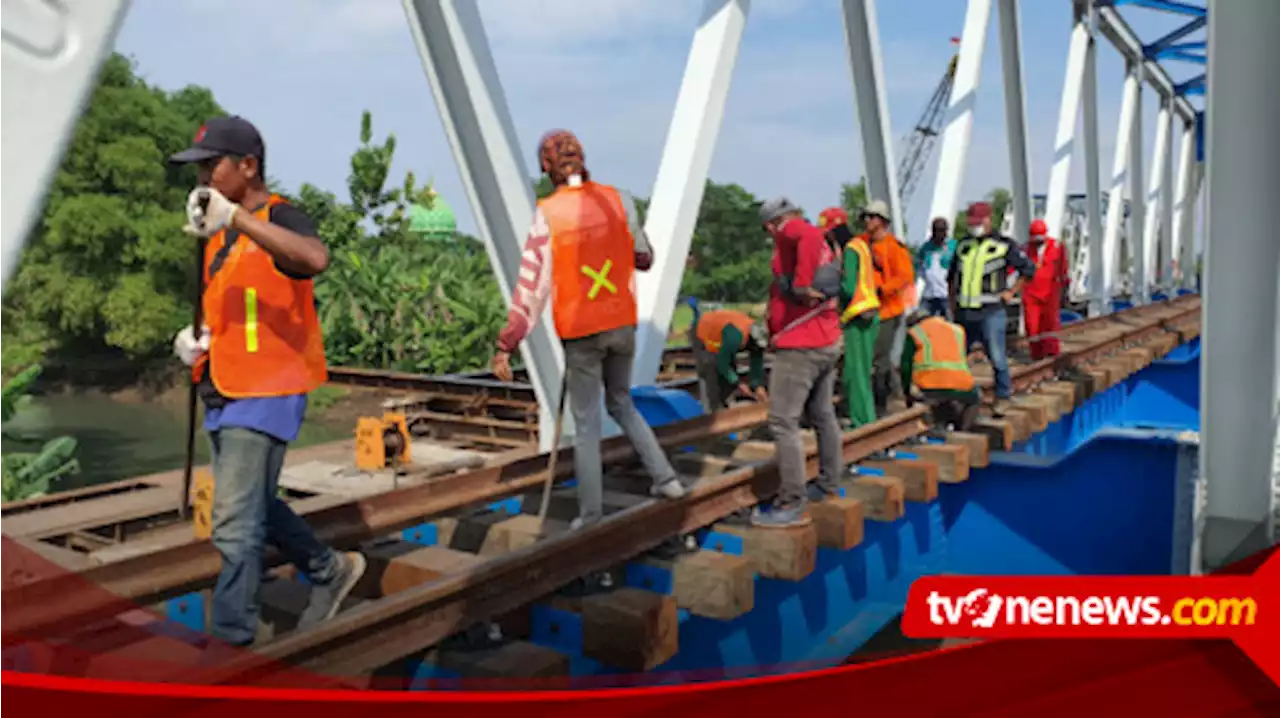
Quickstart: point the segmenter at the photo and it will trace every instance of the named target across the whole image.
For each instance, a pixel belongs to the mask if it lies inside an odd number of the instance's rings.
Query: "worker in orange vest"
[[[258,590],[262,578],[264,543],[270,541],[305,575],[311,587],[310,602],[298,622],[304,628],[333,616],[366,569],[362,554],[337,552],[322,542],[276,493],[288,443],[296,439],[304,417],[308,394],[328,379],[323,339],[315,307],[312,278],[326,270],[329,256],[310,217],[265,186],[265,145],[255,127],[241,117],[223,117],[208,121],[197,133],[192,147],[169,158],[175,164],[198,164],[200,185],[187,198],[188,233],[209,238],[204,254],[203,324],[198,337],[190,325],[175,337],[174,351],[191,369],[206,410],[203,425],[210,438],[214,482],[211,541],[223,559],[212,602],[211,634],[232,645],[252,644],[258,629]]]
[[[491,368],[499,380],[511,381],[510,353],[514,352],[550,300],[556,332],[563,342],[567,392],[575,426],[574,455],[580,514],[572,523],[573,530],[589,525],[603,518],[600,407],[602,388],[606,410],[627,436],[653,481],[651,494],[671,499],[683,497],[684,489],[654,433],[635,407],[630,392],[638,314],[635,293],[635,271],[647,271],[652,263],[652,251],[631,196],[616,188],[592,181],[586,168],[583,148],[577,137],[564,129],[549,132],[539,141],[538,162],[556,190],[539,201],[523,254],[520,274],[505,328],[500,332]]]
[[[867,235],[852,236],[847,214],[842,208],[830,207],[819,214],[819,227],[825,230],[843,250],[842,297],[841,325],[844,342],[844,360],[842,374],[846,412],[853,428],[874,422],[876,418],[874,396],[871,383],[875,346],[880,325],[879,312],[880,303],[876,292],[874,268]]]
[[[733,399],[738,397],[766,402],[768,396],[765,384],[764,358],[767,341],[763,327],[752,317],[741,311],[722,309],[695,315],[691,330],[691,344],[694,348],[704,409],[709,412],[724,408]],[[740,376],[736,369],[738,352],[746,350],[749,356],[749,371],[747,377]]]
[[[932,315],[927,311],[917,310],[907,320],[907,329],[900,366],[900,375],[908,408],[912,407],[917,400],[923,401],[929,405],[935,421],[935,434],[948,428],[966,431],[976,418],[980,407],[980,396],[974,378],[967,365],[967,346],[964,329],[940,316]]]
[[[1023,290],[1023,308],[1026,332],[1031,339],[1030,343],[1031,357],[1035,359],[1057,356],[1060,352],[1060,341],[1054,334],[1061,328],[1060,313],[1063,295],[1069,281],[1068,259],[1061,245],[1056,239],[1047,236],[1047,225],[1042,219],[1036,219],[1031,223],[1029,241],[1027,245],[1027,256],[1035,265],[1035,272],[1031,280],[1027,282]],[[1036,335],[1050,335],[1036,340]]]

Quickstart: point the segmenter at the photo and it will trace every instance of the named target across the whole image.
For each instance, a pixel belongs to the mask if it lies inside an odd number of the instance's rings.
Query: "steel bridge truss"
[[[1208,189],[1206,260],[1203,474],[1210,478],[1204,554],[1210,565],[1271,539],[1270,474],[1277,408],[1274,373],[1276,350],[1275,327],[1280,249],[1265,212],[1280,193],[1280,147],[1270,123],[1280,109],[1267,69],[1280,63],[1280,49],[1266,33],[1280,24],[1280,3],[1273,0],[1207,0],[1208,6],[1173,0],[1071,0],[1071,36],[1044,214],[1051,235],[1061,235],[1068,215],[1070,166],[1081,143],[1086,176],[1081,234],[1088,237],[1090,313],[1107,313],[1119,282],[1119,246],[1125,236],[1132,242],[1132,300],[1143,304],[1154,288],[1169,290],[1194,286],[1196,208],[1204,184]],[[3,197],[4,275],[6,279],[43,204],[43,198],[103,59],[110,50],[128,5],[127,0],[30,0],[6,4],[3,79],[11,93],[2,113],[8,135],[2,162],[8,182]],[[534,201],[525,162],[474,0],[401,0],[502,294],[509,302]],[[670,123],[645,225],[660,265],[638,278],[640,326],[633,384],[652,385],[659,368],[750,5],[749,0],[705,0]],[[1016,238],[1025,242],[1032,208],[1018,0],[968,0],[954,83],[945,117],[930,216],[953,217],[959,205],[991,12],[997,5]],[[846,44],[869,194],[890,203],[896,233],[903,235],[901,211],[874,0],[841,0]],[[1099,139],[1096,56],[1100,36],[1120,52],[1127,64],[1112,170],[1103,180]],[[546,450],[563,371],[563,355],[546,322],[540,322],[521,349],[541,408],[542,445]],[[1186,16],[1186,25],[1144,44],[1120,14],[1125,5]],[[1142,92],[1150,86],[1160,97],[1154,156],[1143,185]],[[1178,61],[1208,65],[1205,74],[1175,83],[1161,62]],[[1208,88],[1222,95],[1208,121],[1189,98],[1209,99]],[[1182,145],[1174,183],[1172,144]],[[1262,377],[1263,388],[1240,377]]]

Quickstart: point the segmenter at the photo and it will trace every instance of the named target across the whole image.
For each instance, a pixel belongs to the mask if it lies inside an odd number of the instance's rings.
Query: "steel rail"
[[[215,580],[221,568],[221,556],[209,540],[188,543],[71,574],[64,574],[6,590],[0,596],[3,619],[3,646],[26,636],[45,636],[113,616],[131,608],[126,602],[149,605],[207,586]],[[546,478],[550,453],[526,456],[510,463],[448,475],[416,485],[347,502],[309,514],[307,520],[321,540],[342,549],[461,510],[506,498],[541,486]],[[759,426],[767,420],[767,405],[750,404],[655,428],[659,443],[668,447],[686,445]],[[602,441],[601,456],[605,465],[628,461],[636,454],[624,435]],[[564,481],[573,474],[573,447],[560,448],[555,480]],[[282,555],[269,548],[263,560],[270,566],[285,562]]]
[[[244,684],[291,665],[339,676],[363,675],[399,658],[430,647],[473,624],[490,619],[544,597],[582,575],[607,568],[659,546],[666,539],[702,528],[774,495],[779,479],[776,459],[702,479],[680,501],[652,500],[615,514],[589,528],[562,534],[463,571],[359,606],[309,630],[292,633],[217,668],[213,681]],[[926,409],[920,406],[843,434],[843,458],[853,463],[926,432]],[[807,474],[817,475],[816,445],[807,454]]]

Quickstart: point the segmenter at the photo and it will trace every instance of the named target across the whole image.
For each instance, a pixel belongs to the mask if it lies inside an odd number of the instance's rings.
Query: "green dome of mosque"
[[[456,216],[445,200],[438,195],[434,195],[431,208],[416,204],[412,205],[409,210],[409,228],[411,232],[418,234],[430,241],[448,241],[453,239],[456,233]]]

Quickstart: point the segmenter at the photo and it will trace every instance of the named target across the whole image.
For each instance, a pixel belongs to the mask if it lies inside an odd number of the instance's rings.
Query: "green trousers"
[[[857,317],[843,327],[844,347],[843,379],[845,402],[850,420],[855,428],[876,421],[874,395],[872,389],[872,372],[875,346],[879,330],[880,321],[878,315],[873,313],[868,317]]]

